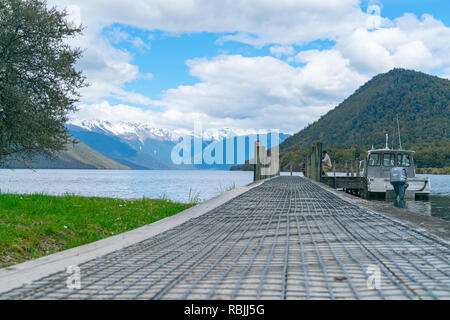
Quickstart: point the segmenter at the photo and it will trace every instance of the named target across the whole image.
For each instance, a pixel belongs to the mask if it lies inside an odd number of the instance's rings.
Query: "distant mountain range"
[[[258,135],[241,130],[221,129],[208,129],[203,131],[200,138],[192,131],[180,129],[173,130],[151,127],[141,123],[123,122],[113,122],[97,120],[89,121],[82,121],[74,120],[67,124],[68,132],[81,143],[68,146],[68,150],[61,153],[56,160],[48,160],[41,157],[26,165],[19,163],[13,163],[8,167],[17,168],[27,167],[36,168],[81,168],[112,169],[216,169],[227,170],[233,165],[239,163],[236,156],[234,163],[226,163],[226,154],[223,155],[223,164],[181,164],[177,165],[172,162],[171,155],[173,149],[183,138],[191,142],[192,160],[195,156],[194,141],[201,141],[202,151],[209,145],[214,142],[225,145],[226,139],[235,141],[239,138],[244,138],[246,149],[245,160],[249,159],[250,147],[257,136],[264,141],[269,136],[265,134]],[[280,142],[285,140],[290,135],[281,133]],[[234,153],[237,154],[237,142],[234,146]]]
[[[316,121],[294,135],[280,133],[280,161],[282,170],[288,170],[291,162],[297,170],[308,149],[314,141],[321,141],[330,154],[331,158],[342,164],[347,160],[364,157],[372,145],[377,148],[384,147],[386,132],[390,137],[389,147],[398,147],[398,136],[396,119],[398,115],[403,148],[416,150],[416,166],[423,168],[428,167],[441,168],[450,166],[450,81],[423,73],[401,69],[394,69],[389,72],[376,76],[362,86],[340,104]],[[70,134],[81,142],[59,155],[58,159],[50,161],[39,157],[28,166],[35,168],[88,168],[123,169],[227,169],[253,157],[252,148],[256,136],[264,142],[268,135],[228,129],[212,130],[204,130],[200,137],[188,130],[173,130],[151,127],[141,123],[97,121],[74,121],[67,125]],[[225,139],[235,141],[244,137],[246,151],[244,157],[239,159],[235,156],[232,164],[185,164],[175,165],[171,159],[172,150],[184,136],[191,142],[191,155],[195,157],[194,141],[202,140],[202,151],[214,141],[225,148]],[[10,167],[26,167],[21,163],[13,163]],[[238,151],[236,142],[233,150],[235,155]],[[236,166],[232,169],[245,169],[245,166]],[[221,157],[226,158],[225,152]]]
[[[171,155],[173,148],[185,137],[191,141],[192,160],[195,155],[194,148],[194,140],[201,140],[203,151],[211,142],[223,141],[240,137],[246,137],[246,148],[249,149],[249,144],[256,135],[242,131],[235,131],[231,129],[208,129],[201,132],[201,137],[197,137],[195,132],[181,129],[173,130],[150,127],[141,123],[97,121],[72,121],[68,126],[69,132],[77,139],[85,143],[105,156],[132,169],[229,169],[234,164],[185,164],[175,165],[172,161]],[[290,134],[280,134],[280,142],[285,140]],[[268,134],[263,134],[259,137],[263,139]],[[236,144],[233,151],[237,152]],[[248,154],[244,159],[249,159]]]
[[[394,69],[387,73],[377,75],[362,86],[340,104],[315,122],[290,137],[280,144],[280,160],[282,168],[287,171],[291,162],[298,167],[312,143],[320,140],[330,154],[332,159],[342,163],[346,160],[364,157],[372,145],[378,148],[385,146],[385,133],[389,134],[390,138],[389,147],[399,148],[397,124],[396,119],[398,115],[402,145],[403,149],[411,149],[416,151],[416,164],[420,167],[433,167],[440,168],[450,166],[450,81],[445,79],[419,72],[401,69]]]
[[[63,169],[67,168],[78,169],[130,169],[129,167],[119,163],[107,157],[80,141],[76,144],[68,143],[66,151],[61,152],[57,159],[49,160],[43,157],[39,157],[28,163],[24,163],[16,161],[11,163],[7,168],[30,168],[53,169]]]

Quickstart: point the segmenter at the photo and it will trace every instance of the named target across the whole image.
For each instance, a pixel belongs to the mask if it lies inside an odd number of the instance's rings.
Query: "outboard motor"
[[[397,197],[397,202],[400,203],[404,198],[406,190],[408,186],[407,181],[407,176],[406,169],[402,167],[394,167],[390,169],[390,182],[393,186],[395,193]]]

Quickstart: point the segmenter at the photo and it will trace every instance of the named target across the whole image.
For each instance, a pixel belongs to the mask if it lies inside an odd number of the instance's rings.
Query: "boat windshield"
[[[397,162],[397,166],[406,167],[410,166],[410,158],[408,154],[398,154]]]
[[[395,166],[395,154],[391,153],[384,153],[383,156],[383,165],[387,167],[391,167]]]
[[[370,166],[379,166],[380,164],[380,154],[378,153],[373,153],[369,155],[368,164]]]

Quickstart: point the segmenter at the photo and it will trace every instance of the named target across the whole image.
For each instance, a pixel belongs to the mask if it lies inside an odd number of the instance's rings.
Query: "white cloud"
[[[116,44],[118,44],[124,41],[128,41],[132,38],[130,34],[122,30],[118,27],[114,27],[113,29],[108,32],[109,40],[110,38],[111,43]]]
[[[77,113],[71,116],[74,119],[81,120],[104,120],[112,122],[131,122],[144,123],[148,125],[160,128],[171,128],[173,129],[180,128],[179,124],[182,121],[186,122],[186,125],[180,127],[191,129],[195,120],[200,119],[208,120],[205,116],[199,113],[191,112],[187,114],[175,109],[168,109],[161,111],[152,110],[148,109],[146,110],[133,106],[125,104],[118,104],[112,105],[106,101],[102,101],[98,103],[86,104],[81,104]],[[102,118],[98,118],[100,114]]]
[[[142,75],[142,77],[149,80],[153,79],[153,74],[151,73],[146,73]]]
[[[353,68],[361,73],[372,76],[378,73],[387,71],[395,67],[400,67],[427,72],[435,68],[444,68],[450,64],[450,29],[429,15],[423,15],[421,21],[413,14],[406,14],[392,21],[392,26],[370,31],[363,28],[358,28],[348,35],[338,39],[336,47],[350,62]]]
[[[213,127],[234,127],[279,128],[285,130],[296,131],[315,119],[340,102],[371,77],[396,67],[410,68],[423,71],[442,70],[442,76],[450,77],[450,29],[430,15],[424,15],[419,18],[411,14],[406,14],[392,21],[379,15],[380,3],[371,1],[366,13],[362,11],[358,0],[295,0],[259,1],[257,6],[252,1],[168,0],[136,0],[131,4],[122,0],[78,0],[75,5],[72,0],[49,1],[61,7],[70,5],[73,21],[81,21],[86,27],[86,35],[76,43],[88,49],[80,64],[92,86],[83,91],[84,104],[78,116],[99,116],[121,119],[148,119],[157,125],[170,127],[191,126],[197,116]],[[196,32],[219,32],[221,41],[238,41],[256,46],[270,45],[271,56],[259,57],[246,57],[239,55],[221,55],[212,59],[192,59],[187,62],[191,75],[198,78],[199,82],[193,85],[180,85],[164,92],[161,100],[155,101],[141,94],[125,90],[125,84],[141,78],[152,79],[151,73],[142,74],[129,52],[115,48],[110,44],[126,41],[143,50],[150,50],[150,41],[155,41],[151,34],[145,39],[135,37],[119,28],[114,29],[108,40],[100,35],[103,28],[114,23],[129,25],[149,31],[162,30],[166,35]],[[312,40],[333,40],[336,45],[326,50],[308,50],[295,53],[293,45],[306,44]],[[142,111],[131,104],[158,106],[163,111]],[[124,103],[114,106],[101,101],[110,97],[120,99]],[[279,59],[286,56],[288,62],[298,62],[302,65],[289,64]]]
[[[126,82],[130,82],[138,78],[140,75],[138,66],[132,64],[132,55],[125,51],[113,48],[107,40],[96,35],[88,33],[78,40],[81,47],[87,46],[88,48],[85,52],[83,58],[78,62],[78,66],[86,76],[90,86],[81,90],[83,96],[83,100],[87,102],[94,102],[107,97],[125,98],[127,95],[122,87]],[[142,100],[145,100],[142,95]]]
[[[149,41],[146,42],[139,37],[135,37],[131,35],[127,32],[122,30],[118,27],[115,27],[107,33],[110,41],[114,44],[119,44],[123,42],[128,42],[132,44],[135,48],[142,49],[142,51],[150,50],[151,47]],[[151,37],[149,37],[148,40],[151,40]]]
[[[102,119],[111,121],[129,119],[135,121],[143,121],[159,126],[192,128],[195,119],[201,119],[210,127],[220,128],[221,127],[266,129],[273,128],[293,132],[314,120],[333,106],[335,102],[341,100],[357,88],[364,79],[349,68],[348,63],[337,51],[319,51],[313,50],[296,57],[308,63],[303,67],[294,67],[273,57],[244,57],[240,55],[225,55],[210,59],[194,59],[187,62],[191,74],[201,81],[191,86],[182,86],[167,90],[161,100],[151,102],[162,107],[162,111],[144,111],[140,109],[122,105],[114,106],[104,103],[90,107],[84,106],[77,116],[81,119],[87,120],[102,114]]]
[[[443,73],[442,77],[445,78],[449,79],[450,81],[450,68],[446,68]]]
[[[290,56],[294,54],[295,52],[294,48],[291,46],[274,46],[270,47],[270,53],[276,57],[278,58],[285,55],[286,56]]]
[[[150,44],[146,42],[144,42],[141,38],[137,37],[135,37],[132,42],[134,47],[141,49],[145,51],[150,49]]]
[[[237,40],[251,44],[260,45],[271,43],[289,44],[294,43],[305,43],[316,39],[335,38],[352,30],[357,26],[365,25],[370,16],[360,10],[358,0],[292,0],[260,1],[256,3],[251,1],[235,1],[227,0],[221,1],[199,0],[136,0],[131,3],[121,0],[77,0],[76,5],[82,8],[81,13],[82,21],[88,25],[99,23],[108,25],[114,22],[149,30],[161,30],[174,33],[207,32],[229,33],[223,39]],[[62,7],[73,5],[74,0],[52,0],[48,3]]]
[[[106,36],[102,35],[102,30],[106,25],[100,20],[93,20],[87,17],[85,13],[90,7],[82,3],[73,4],[67,1],[68,5],[67,10],[69,14],[69,20],[77,24],[81,22],[84,27],[83,35],[69,40],[70,44],[84,49],[84,53],[77,66],[82,70],[90,86],[82,89],[80,91],[84,103],[97,103],[107,98],[114,98],[130,104],[134,103],[136,104],[151,105],[155,102],[141,94],[130,91],[124,89],[125,84],[141,78],[148,79],[153,79],[152,73],[141,74],[138,66],[133,63],[133,55],[124,49],[117,49],[111,45],[125,41],[130,42],[136,47],[142,50],[146,50],[150,49],[149,40],[145,41],[137,37],[135,37],[117,27],[113,28]],[[59,1],[57,5],[63,5]]]

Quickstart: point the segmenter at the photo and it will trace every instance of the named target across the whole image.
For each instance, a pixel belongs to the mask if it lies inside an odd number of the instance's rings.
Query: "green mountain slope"
[[[419,167],[449,167],[450,133],[450,81],[445,79],[410,70],[394,69],[387,73],[377,75],[361,87],[353,94],[318,120],[284,141],[280,146],[280,157],[282,168],[286,169],[291,161],[297,164],[301,163],[307,148],[315,141],[321,141],[326,149],[331,151],[331,157],[339,162],[357,157],[364,157],[367,150],[373,145],[377,147],[384,147],[386,132],[390,137],[390,146],[398,147],[398,134],[395,120],[398,114],[403,148],[417,150],[416,161]]]
[[[88,146],[84,143],[80,141],[74,145],[72,144],[67,144],[67,150],[62,152],[56,159],[50,160],[43,157],[38,157],[33,161],[26,164],[17,162],[11,163],[7,168],[22,168],[45,169],[130,169],[130,168],[104,156],[104,155]]]

